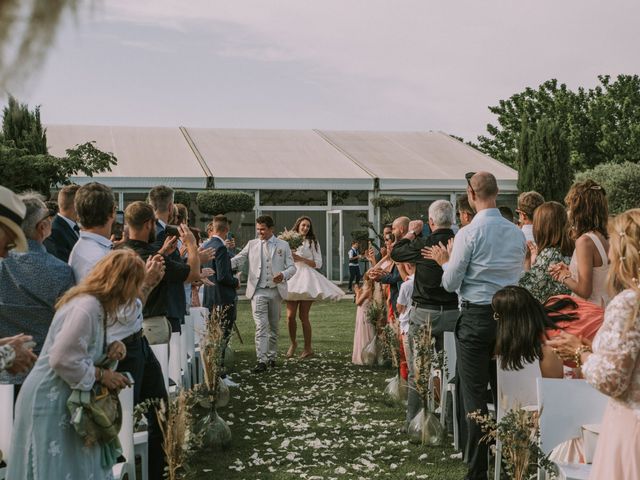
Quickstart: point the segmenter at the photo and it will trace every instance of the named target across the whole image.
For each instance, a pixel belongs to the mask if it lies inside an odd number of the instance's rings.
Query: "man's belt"
[[[448,306],[441,305],[431,304],[421,304],[413,301],[412,305],[415,309],[416,308],[427,310],[446,311],[458,310],[457,306],[446,305]]]

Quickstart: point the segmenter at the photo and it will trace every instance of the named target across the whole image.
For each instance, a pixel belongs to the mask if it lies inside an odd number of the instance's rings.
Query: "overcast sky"
[[[14,93],[31,104],[41,104],[44,122],[70,124],[260,128],[391,130],[439,130],[473,139],[494,119],[486,107],[529,86],[536,86],[550,78],[557,78],[572,87],[595,85],[598,74],[640,73],[639,37],[640,1],[557,0],[517,1],[476,0],[420,1],[340,0],[222,1],[204,0],[99,0],[62,25],[45,65]]]

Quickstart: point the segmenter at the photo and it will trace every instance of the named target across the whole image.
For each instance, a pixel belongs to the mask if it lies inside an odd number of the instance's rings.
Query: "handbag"
[[[71,418],[71,423],[76,431],[82,438],[86,446],[93,446],[97,444],[108,447],[109,453],[103,447],[103,461],[109,461],[108,457],[121,450],[118,436],[122,423],[122,410],[117,393],[110,391],[102,385],[96,382],[90,391],[73,390],[67,402]],[[103,341],[103,352],[106,352],[106,315],[103,311],[104,336]],[[106,359],[97,363],[96,367],[109,368],[113,365]],[[119,452],[114,458],[118,457]]]
[[[150,345],[163,344],[170,342],[172,331],[171,325],[165,316],[156,316],[143,319],[143,333]]]

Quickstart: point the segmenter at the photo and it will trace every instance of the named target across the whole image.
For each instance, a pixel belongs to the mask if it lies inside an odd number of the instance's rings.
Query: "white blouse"
[[[313,246],[311,241],[305,239],[302,245],[298,247],[295,253],[299,256],[304,258],[308,260],[313,260],[315,264],[315,269],[321,269],[323,264],[322,259],[320,244],[316,241]]]

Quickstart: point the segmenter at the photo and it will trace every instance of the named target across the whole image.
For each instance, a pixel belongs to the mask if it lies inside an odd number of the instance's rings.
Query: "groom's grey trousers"
[[[427,309],[414,306],[411,312],[408,335],[408,341],[409,347],[406,353],[408,372],[408,397],[407,414],[406,418],[407,424],[417,415],[422,407],[422,402],[415,385],[414,352],[413,343],[417,340],[421,327],[428,324],[430,318],[431,323],[432,337],[436,339],[436,349],[441,349],[443,338],[445,331],[454,331],[459,312],[457,309],[449,310],[430,308]],[[445,390],[441,388],[441,393]]]
[[[265,364],[271,360],[275,361],[277,352],[277,345],[282,299],[277,288],[256,288],[255,292],[251,300],[253,315],[256,327],[255,342],[257,361]]]

